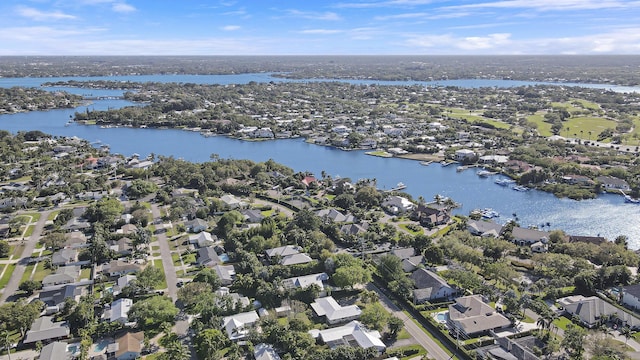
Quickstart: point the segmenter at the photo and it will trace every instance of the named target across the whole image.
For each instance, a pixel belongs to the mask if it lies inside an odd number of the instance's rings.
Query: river
[[[298,171],[310,171],[318,176],[324,171],[332,176],[348,177],[355,181],[361,178],[375,178],[379,187],[387,190],[402,181],[407,187],[406,192],[416,198],[421,196],[428,200],[437,194],[450,197],[463,205],[456,212],[464,215],[476,208],[492,208],[502,215],[496,220],[501,223],[517,216],[519,224],[542,226],[546,229],[562,229],[573,235],[600,235],[612,240],[619,235],[628,235],[631,249],[640,249],[640,206],[623,202],[622,197],[617,195],[601,195],[597,199],[578,201],[557,198],[553,195],[535,190],[520,192],[496,185],[493,181],[496,177],[480,178],[473,169],[457,173],[455,166],[442,167],[438,164],[423,166],[416,161],[393,158],[383,158],[368,156],[361,151],[343,151],[328,147],[309,144],[300,139],[253,142],[232,139],[220,136],[204,137],[196,132],[174,130],[119,128],[100,128],[96,126],[64,125],[75,111],[84,111],[86,105],[76,109],[54,110],[4,115],[0,115],[0,127],[13,133],[26,130],[39,130],[57,136],[76,136],[97,144],[108,144],[113,152],[128,155],[135,153],[145,156],[151,153],[198,162],[208,161],[213,153],[225,158],[248,159],[259,162],[273,159]],[[250,81],[285,81],[265,74],[199,76],[193,75],[172,75],[109,77],[101,78],[106,80],[217,83],[246,83]],[[96,78],[27,78],[23,79],[0,79],[0,86],[39,86],[42,82],[73,79],[84,80]],[[483,86],[515,86],[535,84],[498,80],[456,80],[456,86],[478,87]],[[122,91],[66,88],[45,88],[49,90],[65,90],[78,94],[91,94],[95,96],[120,95]],[[134,104],[123,100],[97,100],[90,107],[96,110],[121,107]]]

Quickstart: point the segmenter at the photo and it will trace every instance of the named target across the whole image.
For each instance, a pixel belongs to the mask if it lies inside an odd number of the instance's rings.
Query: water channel
[[[538,191],[519,192],[494,184],[495,177],[480,178],[473,169],[457,173],[455,166],[442,167],[438,164],[424,166],[415,161],[393,158],[380,158],[365,155],[363,151],[343,151],[328,147],[309,144],[300,139],[251,142],[232,139],[221,136],[205,137],[196,132],[176,130],[120,128],[101,128],[97,126],[65,125],[74,112],[85,110],[84,106],[77,109],[56,110],[0,115],[0,128],[15,133],[19,131],[38,130],[57,136],[76,136],[97,144],[108,144],[112,152],[127,155],[135,153],[145,156],[151,153],[198,162],[208,161],[214,152],[223,158],[249,159],[255,161],[273,159],[298,171],[310,171],[318,176],[324,171],[332,176],[348,177],[355,181],[361,178],[375,178],[379,188],[388,189],[401,182],[407,185],[406,192],[416,198],[421,196],[428,200],[437,194],[450,197],[463,205],[456,212],[464,215],[477,208],[491,208],[502,214],[496,220],[501,223],[515,217],[523,226],[534,225],[548,229],[564,229],[568,234],[583,235],[600,235],[612,239],[619,235],[628,235],[631,249],[640,249],[640,205],[623,203],[623,197],[616,195],[601,195],[597,199],[578,201],[557,198],[551,194]],[[40,86],[44,81],[102,79],[106,80],[211,83],[223,84],[274,81],[289,81],[264,74],[245,74],[241,75],[167,75],[90,78],[46,78],[0,79],[0,87],[23,86]],[[530,82],[516,82],[504,80],[457,80],[452,83],[411,82],[426,85],[444,85],[474,87],[489,86],[505,87],[535,84]],[[49,90],[63,90],[78,94],[90,93],[94,96],[107,96],[120,95],[122,91],[67,88],[45,88]],[[134,103],[122,100],[96,100],[89,108],[97,110],[127,106]],[[407,82],[372,82],[379,84],[407,84]],[[625,88],[625,91],[638,91],[638,88]],[[606,87],[601,84],[592,87]]]

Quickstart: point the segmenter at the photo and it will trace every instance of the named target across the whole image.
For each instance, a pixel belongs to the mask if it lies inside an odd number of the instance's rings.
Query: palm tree
[[[550,324],[545,317],[542,316],[537,319],[536,324],[541,330],[546,330],[544,329],[550,328]]]
[[[621,335],[625,337],[625,345],[627,344],[628,340],[632,335],[631,329],[629,327],[625,326],[624,326],[619,330]]]

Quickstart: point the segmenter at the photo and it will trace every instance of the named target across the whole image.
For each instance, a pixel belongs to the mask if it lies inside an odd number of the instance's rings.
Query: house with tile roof
[[[455,303],[449,306],[448,326],[451,332],[457,332],[465,337],[473,337],[490,331],[507,327],[511,325],[511,321],[483,301],[480,295],[471,295],[457,298]]]
[[[346,322],[357,319],[363,311],[356,305],[341,306],[332,296],[325,297],[316,299],[311,305],[312,308],[318,317],[325,317],[327,323],[332,324],[330,325]]]

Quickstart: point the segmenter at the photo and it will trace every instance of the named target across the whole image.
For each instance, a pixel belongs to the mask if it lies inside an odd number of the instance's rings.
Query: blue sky
[[[544,54],[640,54],[640,1],[630,0],[319,0],[280,1],[258,0],[253,1],[145,0],[1,0],[0,9],[0,55],[343,55],[405,55]]]

